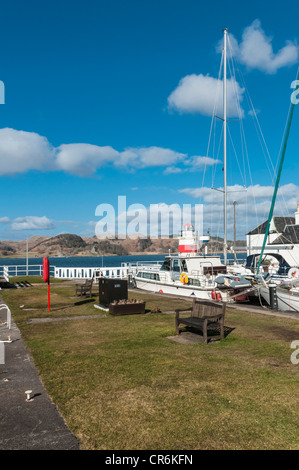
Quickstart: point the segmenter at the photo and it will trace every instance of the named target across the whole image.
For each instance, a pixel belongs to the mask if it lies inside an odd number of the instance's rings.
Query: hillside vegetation
[[[154,239],[138,237],[134,238],[118,239],[99,239],[95,236],[91,237],[84,237],[74,234],[62,234],[50,237],[44,236],[34,236],[28,239],[28,247],[29,257],[58,256],[86,256],[115,255],[122,256],[126,255],[147,254],[165,254],[178,252],[178,238],[172,238],[164,239],[162,238]],[[26,253],[26,240],[22,241],[0,241],[0,257],[24,257]],[[208,252],[222,251],[222,239],[218,238],[212,238],[208,244]],[[245,241],[238,241],[237,244],[245,245]]]

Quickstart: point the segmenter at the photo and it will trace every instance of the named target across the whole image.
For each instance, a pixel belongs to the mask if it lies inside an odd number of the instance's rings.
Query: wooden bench
[[[77,283],[76,286],[76,295],[78,295],[80,296],[89,294],[91,298],[92,294],[93,279],[88,279],[83,283]]]
[[[203,332],[204,343],[208,343],[208,330],[220,329],[220,338],[224,339],[224,320],[226,307],[225,303],[202,300],[197,299],[193,299],[193,303],[191,308],[182,310],[180,309],[175,310],[176,315],[175,320],[176,334],[179,335],[179,325],[182,324],[199,329]],[[191,316],[187,317],[180,317],[180,312],[186,312],[191,310]]]

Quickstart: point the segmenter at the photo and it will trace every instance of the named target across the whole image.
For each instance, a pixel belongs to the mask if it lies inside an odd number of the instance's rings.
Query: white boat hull
[[[285,289],[277,286],[276,290],[278,310],[285,311],[290,311],[299,312],[299,289],[297,288]],[[270,299],[269,288],[265,286],[260,286],[260,293],[266,302],[270,305]]]
[[[213,291],[217,296],[217,292],[222,297],[218,299],[225,302],[232,301],[229,297],[228,293],[224,291],[220,291],[216,288],[212,286],[209,288],[205,287],[201,288],[198,286],[190,286],[181,284],[181,285],[175,283],[171,284],[161,282],[138,280],[138,278],[135,278],[137,288],[151,292],[167,294],[187,297],[203,299],[204,300],[209,300],[213,299]]]

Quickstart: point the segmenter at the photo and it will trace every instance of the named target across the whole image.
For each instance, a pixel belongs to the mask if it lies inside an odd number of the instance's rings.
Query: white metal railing
[[[136,275],[141,266],[145,266],[149,269],[156,270],[161,267],[161,263],[153,262],[139,262],[135,263],[122,263],[121,266],[113,267],[54,267],[54,277],[60,279],[88,279],[92,278],[97,281],[100,278],[104,277],[124,279],[131,275]]]
[[[135,263],[123,263],[122,262],[121,267],[131,268],[132,270],[136,270],[137,268],[146,267],[147,269],[154,270],[160,269],[163,263],[161,260],[161,262],[155,261],[151,261],[139,262],[139,261]]]
[[[43,272],[43,266],[41,265],[28,265],[28,267],[25,265],[6,265],[4,266],[0,266],[0,277],[4,277],[7,281],[9,281],[9,277],[20,276],[42,276]],[[54,276],[54,266],[50,266],[50,274]]]
[[[5,309],[7,310],[7,320],[6,322],[8,329],[11,329],[11,312],[9,308],[6,304],[0,304],[0,310]]]
[[[62,279],[88,279],[93,278],[96,280],[101,277],[124,278],[136,274],[141,265],[144,264],[123,263],[122,266],[114,267],[64,267],[50,266],[50,275],[55,278]],[[43,276],[43,265],[29,265],[28,268],[24,265],[9,265],[7,266],[0,266],[0,277],[5,277],[5,279],[9,281],[9,277],[22,276]],[[157,269],[158,265],[154,263],[152,269]]]
[[[94,271],[95,268],[69,267],[54,267],[54,278],[65,279],[89,279],[93,277]]]
[[[102,268],[94,267],[55,267],[54,272],[54,277],[60,279],[88,279],[92,278],[96,280],[103,277],[116,278],[122,279],[126,278],[130,275],[135,275],[137,271],[138,267],[128,266],[121,266],[117,267],[100,267]]]
[[[190,273],[191,278],[195,279],[199,281],[201,286],[208,287],[209,287],[212,285],[216,285],[215,282],[216,275],[212,273],[208,276],[207,275],[203,275],[199,270],[192,270]]]
[[[9,271],[7,266],[4,266],[3,269],[3,276],[6,281],[9,282]]]

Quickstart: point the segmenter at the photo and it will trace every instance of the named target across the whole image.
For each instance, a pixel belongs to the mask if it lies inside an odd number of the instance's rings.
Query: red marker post
[[[50,311],[50,265],[49,260],[46,256],[44,259],[43,257],[43,276],[44,282],[47,282],[48,284],[48,311]]]

